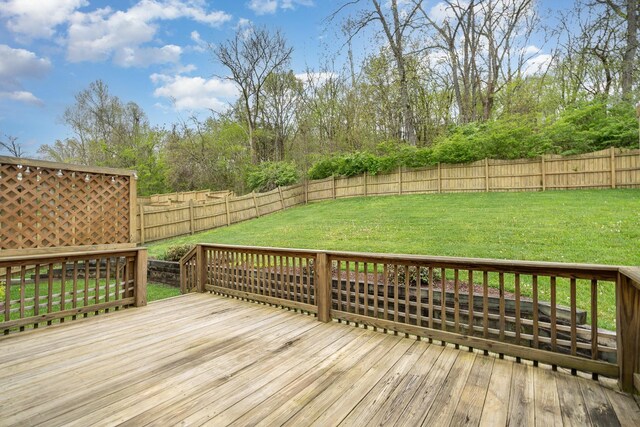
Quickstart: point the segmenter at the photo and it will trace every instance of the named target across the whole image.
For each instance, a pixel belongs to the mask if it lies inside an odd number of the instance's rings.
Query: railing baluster
[[[61,265],[60,293],[59,311],[64,311],[66,302],[66,264],[64,261]],[[64,323],[64,317],[60,318],[60,323]]]
[[[95,305],[99,304],[100,300],[100,258],[96,258],[95,261]],[[129,276],[131,273],[127,271],[127,280],[125,282],[126,292],[125,294],[128,298],[129,294]],[[127,262],[127,269],[129,271],[129,262]],[[96,316],[100,312],[95,311]]]
[[[48,273],[47,306],[47,313],[53,313],[53,286],[54,264],[50,263],[48,265]],[[51,325],[53,321],[49,320],[46,325]]]
[[[351,291],[350,264],[348,260],[345,265],[345,270],[347,278],[346,285],[346,290],[347,312],[351,312]]]
[[[597,287],[599,282],[595,279],[591,279],[591,304],[590,308],[591,312],[591,345],[592,359],[597,361],[598,357],[598,328],[597,324],[598,314],[598,307],[597,302],[598,294]]]
[[[532,279],[533,307],[532,309],[533,331],[533,345],[535,349],[539,348],[539,328],[538,324],[539,320],[538,292],[538,276],[533,274]]]
[[[73,264],[73,274],[72,295],[72,308],[77,308],[78,290],[78,261],[76,260]],[[75,321],[76,317],[74,314],[73,318]]]
[[[577,317],[576,310],[577,312],[576,289],[576,279],[571,277],[570,282],[570,300],[571,322],[571,354],[576,356],[577,348],[577,332],[576,327],[577,321]]]
[[[105,286],[105,297],[104,301],[109,303],[110,297],[109,299],[110,291],[111,270],[110,268],[111,260],[110,256],[105,258],[106,263]],[[105,312],[109,312],[109,308],[105,308]]]
[[[394,268],[394,304],[394,321],[397,322],[399,321],[399,265],[395,263]]]
[[[386,262],[383,266],[383,287],[384,285],[383,294],[384,316],[384,320],[388,320],[389,318],[388,307],[389,303],[388,298],[388,265]]]
[[[25,310],[26,288],[25,278],[26,274],[26,266],[22,265],[20,272],[20,279],[19,302],[19,312],[20,318],[25,318]],[[21,326],[19,330],[24,331],[24,326]]]
[[[504,278],[504,273],[500,272],[499,275],[499,298],[500,296],[499,305],[499,340],[504,342],[505,336],[505,309]]]
[[[520,274],[516,273],[515,276],[515,336],[516,344],[520,344],[521,336],[521,307],[520,302],[521,298],[520,279]]]
[[[11,266],[8,266],[6,269],[5,295],[4,308],[4,317],[6,323],[10,320],[11,300]],[[10,330],[5,329],[3,334],[8,334]]]
[[[422,325],[422,282],[421,277],[422,267],[418,265],[416,268],[416,277],[417,275],[416,282],[416,325],[421,327]]]
[[[440,316],[441,326],[441,330],[446,331],[446,317],[447,319],[446,312],[446,269],[441,267],[441,309]]]
[[[120,257],[116,257],[115,262],[115,279],[114,294],[115,294],[114,298],[115,300],[119,300],[121,299],[120,292]],[[116,305],[116,309],[118,308]]]
[[[488,294],[488,272],[483,270],[483,337],[487,339],[489,335],[488,326],[488,313],[489,309]]]
[[[373,288],[374,289],[373,302],[374,308],[373,315],[377,320],[379,317],[379,281],[378,272],[379,264],[374,262],[373,267],[373,279],[374,283]]]
[[[470,336],[474,335],[474,301],[474,295],[473,270],[468,270],[468,328],[467,332]]]
[[[35,275],[34,278],[34,316],[38,316],[40,313],[40,265],[36,263],[34,270]],[[37,322],[33,324],[33,328],[39,328],[39,323]]]
[[[405,298],[404,305],[405,305],[404,316],[404,323],[410,324],[410,269],[410,265],[404,264],[405,273],[404,294]]]
[[[368,267],[368,263],[364,261],[363,266],[364,271],[363,278],[363,291],[364,295],[363,308],[364,313],[362,313],[366,316],[369,316],[369,288]]]
[[[455,268],[454,273],[454,331],[459,334],[460,330],[459,323],[460,321],[460,315],[459,292],[459,270]]]
[[[556,314],[556,277],[552,276],[550,279],[550,296],[551,310],[550,308],[551,316],[551,343],[552,351],[557,351],[557,336],[556,323],[557,319]]]
[[[433,272],[434,268],[433,266],[429,266],[428,275],[428,311],[429,309],[428,325],[429,329],[434,327],[433,321],[434,319],[434,305],[433,301],[434,295],[434,276]]]
[[[360,314],[360,290],[359,267],[359,263],[355,261],[354,266],[354,286],[355,308],[354,310],[355,314]]]

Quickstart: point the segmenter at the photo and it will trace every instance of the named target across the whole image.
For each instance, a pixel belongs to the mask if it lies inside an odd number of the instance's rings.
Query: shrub
[[[405,283],[406,275],[405,266],[389,264],[388,267],[388,283],[391,284],[395,283],[396,270],[397,270],[398,280],[398,284],[401,285]],[[421,284],[425,285],[429,283],[429,269],[426,267],[419,267]],[[414,287],[417,283],[417,267],[409,267],[409,284]],[[433,271],[433,279],[436,281],[441,279],[441,275],[439,270],[435,269]]]
[[[322,159],[317,162],[309,169],[308,174],[309,179],[315,180],[316,179],[322,179],[330,177],[336,173],[337,165],[337,157],[331,157],[329,158]]]
[[[263,162],[247,174],[247,185],[250,191],[265,192],[270,191],[278,187],[290,185],[296,183],[299,178],[298,172],[296,168],[292,163],[286,162]]]
[[[172,261],[176,262],[178,261],[191,250],[195,246],[192,244],[183,244],[181,245],[176,245],[168,247],[163,257],[164,261]]]

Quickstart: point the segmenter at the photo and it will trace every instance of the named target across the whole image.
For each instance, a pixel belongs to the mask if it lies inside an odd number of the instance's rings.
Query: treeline
[[[344,29],[345,65],[336,64],[296,75],[290,68],[293,51],[281,33],[264,28],[242,29],[232,38],[211,48],[214,59],[225,67],[242,95],[226,112],[203,119],[194,118],[163,128],[152,127],[140,107],[111,95],[103,82],[97,81],[76,96],[76,102],[66,110],[63,120],[74,131],[74,137],[42,148],[41,155],[55,160],[137,169],[141,194],[200,189],[232,189],[238,193],[290,183],[306,175],[316,179],[334,174],[349,175],[365,170],[372,173],[400,166],[422,166],[439,162],[458,163],[486,158],[507,159],[536,156],[547,153],[574,154],[610,147],[635,147],[638,143],[638,124],[633,101],[637,95],[638,1],[577,1],[568,15],[544,19],[536,1],[527,0],[442,1],[432,7],[419,0],[406,2],[371,0],[345,3],[328,20]],[[359,37],[372,38],[378,47],[357,64],[351,43]],[[533,42],[544,43],[545,52]]]

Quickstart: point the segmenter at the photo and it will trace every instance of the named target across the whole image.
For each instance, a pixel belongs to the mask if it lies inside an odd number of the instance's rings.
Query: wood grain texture
[[[193,293],[139,307],[4,337],[0,346],[0,414],[1,424],[56,425],[239,425],[421,425],[501,425],[522,424],[534,418],[537,425],[639,425],[640,407],[630,395],[614,391],[595,381],[465,351],[333,322],[321,323],[313,317],[259,304],[208,294]]]

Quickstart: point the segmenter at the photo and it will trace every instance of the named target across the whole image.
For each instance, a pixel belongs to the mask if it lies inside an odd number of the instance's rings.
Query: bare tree
[[[258,163],[259,159],[255,139],[255,132],[263,101],[264,85],[270,75],[283,70],[290,60],[293,48],[288,46],[285,39],[279,30],[272,32],[262,26],[262,28],[238,29],[234,37],[219,45],[212,48],[213,56],[230,71],[231,75],[222,77],[234,82],[239,89],[243,115],[249,129],[249,145],[251,150],[253,163]]]
[[[599,3],[605,5],[615,12],[616,15],[624,20],[626,25],[625,36],[625,46],[622,59],[621,80],[621,89],[623,98],[630,99],[634,77],[634,71],[636,64],[638,45],[638,33],[640,17],[640,0],[595,0]]]
[[[17,142],[18,138],[14,136],[5,135],[5,139],[0,141],[0,149],[5,150],[13,157],[23,157],[25,154],[21,144]]]
[[[457,0],[445,0],[439,4],[442,16],[436,19],[422,5],[422,1],[414,0],[424,20],[426,29],[433,28],[436,32],[426,44],[426,49],[439,51],[447,56],[457,107],[458,121],[464,123],[489,118],[493,109],[496,95],[514,78],[522,75],[524,65],[528,58],[525,49],[537,21],[532,0],[472,0],[468,2]]]
[[[409,54],[406,50],[408,44],[409,32],[414,28],[413,24],[417,12],[421,6],[422,0],[416,1],[405,10],[399,8],[397,0],[392,0],[383,6],[380,0],[371,0],[372,9],[363,9],[356,18],[348,20],[345,26],[350,39],[373,23],[378,22],[381,26],[396,63],[398,74],[403,126],[404,139],[412,145],[416,145],[417,140],[414,115],[409,94],[409,88],[407,64],[407,58]],[[331,15],[330,19],[334,19],[341,10],[348,6],[357,4],[361,0],[352,0],[344,4],[335,12]]]

